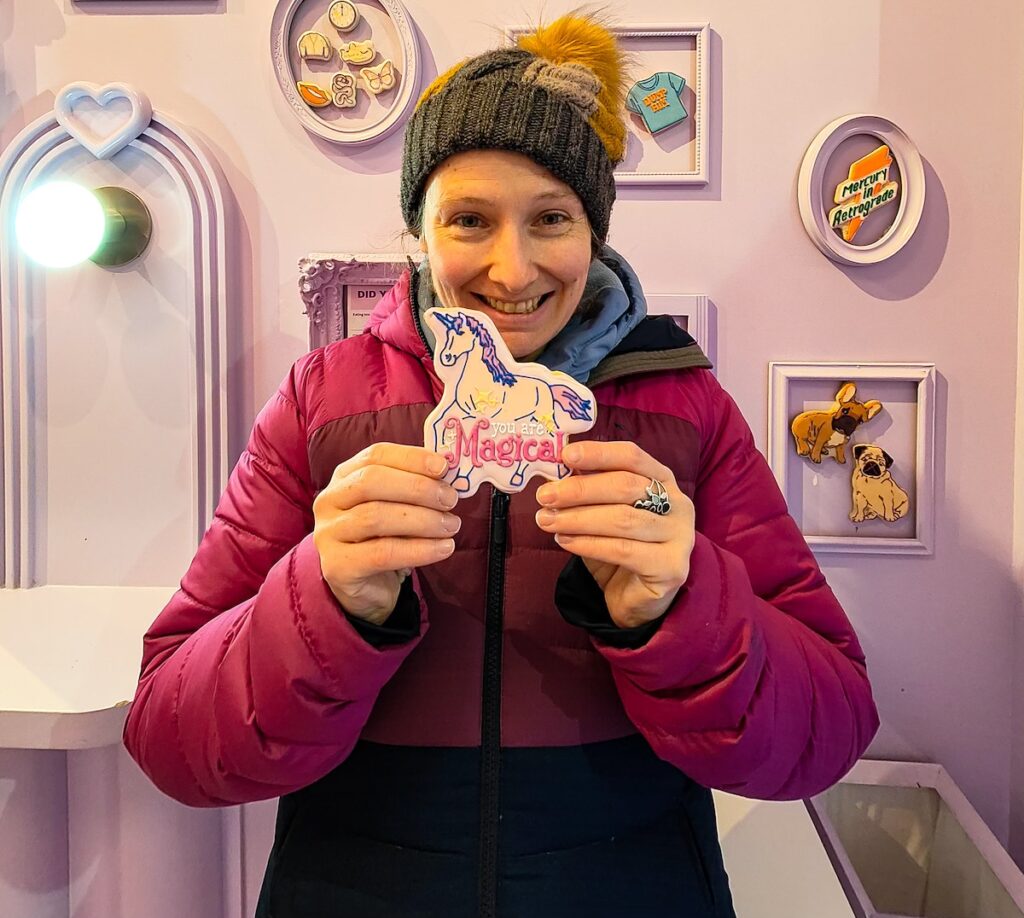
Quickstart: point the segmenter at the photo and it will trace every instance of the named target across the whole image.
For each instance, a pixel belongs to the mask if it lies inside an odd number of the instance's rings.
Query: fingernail
[[[439,489],[438,494],[438,499],[439,503],[443,508],[448,509],[454,507],[458,500],[458,493],[452,488],[446,486]]]
[[[442,526],[445,531],[453,533],[459,531],[461,524],[461,520],[457,515],[445,513],[442,518]]]
[[[554,535],[554,540],[560,545],[571,544],[571,543],[575,537],[559,533]]]
[[[440,557],[446,557],[453,553],[455,546],[454,540],[450,539],[443,540],[440,540],[437,544],[437,552]]]
[[[549,486],[542,486],[537,492],[537,498],[540,504],[549,504],[554,502],[556,498],[556,493],[554,488]]]
[[[562,457],[568,462],[575,462],[582,458],[582,448],[576,445],[568,445],[563,450]]]
[[[448,464],[445,458],[442,456],[434,454],[427,459],[427,467],[429,472],[434,475],[439,475],[444,472]]]
[[[553,524],[557,517],[557,511],[552,509],[541,509],[536,515],[536,520],[539,525],[543,526]]]

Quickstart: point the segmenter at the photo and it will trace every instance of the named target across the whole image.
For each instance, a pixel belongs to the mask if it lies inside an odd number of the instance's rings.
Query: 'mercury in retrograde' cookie
[[[489,482],[508,493],[521,492],[534,475],[558,480],[571,472],[561,459],[570,434],[586,432],[596,421],[596,404],[590,390],[569,376],[536,363],[519,363],[513,357],[488,316],[470,310],[433,308],[426,312],[425,319],[435,336],[434,368],[444,384],[443,396],[424,424],[425,447],[445,456],[449,464],[445,477],[462,497],[473,495],[483,482]]]

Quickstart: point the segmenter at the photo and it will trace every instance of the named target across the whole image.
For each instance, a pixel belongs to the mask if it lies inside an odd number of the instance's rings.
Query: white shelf
[[[174,592],[174,587],[43,586],[34,588],[0,590],[0,748],[47,749],[74,749],[93,748],[119,743],[124,719],[138,680],[144,633]]]
[[[854,918],[855,914],[833,868],[804,801],[758,801],[714,790],[718,829],[726,869],[729,874],[736,914],[748,918]]]

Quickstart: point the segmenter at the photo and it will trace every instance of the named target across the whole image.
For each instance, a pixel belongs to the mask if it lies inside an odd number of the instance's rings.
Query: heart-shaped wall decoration
[[[112,83],[102,86],[85,82],[76,82],[63,87],[57,94],[54,109],[56,120],[67,132],[99,159],[110,158],[142,133],[152,120],[152,107],[147,97],[142,93],[123,83]],[[126,119],[115,124],[113,128],[101,133],[88,124],[80,114],[76,115],[74,106],[84,99],[89,99],[102,109],[118,99],[127,99],[132,109]]]

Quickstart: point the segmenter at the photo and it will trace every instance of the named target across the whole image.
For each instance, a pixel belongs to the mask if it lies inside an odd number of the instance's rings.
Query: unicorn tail
[[[556,384],[550,387],[555,404],[568,414],[570,418],[577,420],[592,420],[591,407],[591,400],[582,399],[572,388],[562,384]]]

